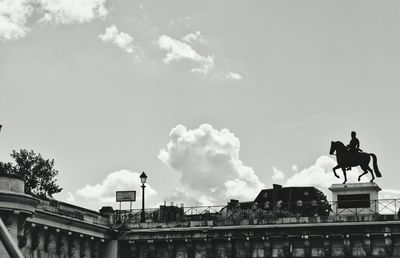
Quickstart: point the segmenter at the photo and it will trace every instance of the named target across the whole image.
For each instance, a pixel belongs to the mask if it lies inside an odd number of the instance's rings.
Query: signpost
[[[121,203],[124,202],[130,202],[130,215],[132,211],[132,202],[136,201],[136,191],[116,191],[116,202],[119,202],[120,204],[120,212],[121,210]]]
[[[119,202],[131,202],[136,201],[136,191],[116,191],[116,201]]]

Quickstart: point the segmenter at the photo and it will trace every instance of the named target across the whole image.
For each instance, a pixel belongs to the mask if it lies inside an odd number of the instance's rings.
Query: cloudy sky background
[[[0,160],[8,161],[12,149],[32,149],[46,157],[55,159],[63,192],[55,196],[60,200],[95,209],[113,203],[116,190],[138,190],[140,199],[139,174],[144,170],[148,175],[147,201],[149,206],[155,206],[164,201],[182,202],[186,205],[205,204],[224,204],[231,198],[253,200],[259,190],[277,183],[288,185],[314,185],[325,190],[333,183],[340,183],[343,179],[335,179],[330,170],[335,164],[334,157],[328,154],[331,140],[349,141],[351,130],[357,131],[363,150],[376,153],[383,178],[376,181],[385,191],[381,196],[388,198],[399,196],[398,172],[399,138],[400,27],[400,3],[396,1],[227,1],[189,1],[55,0],[0,0],[0,123],[4,125],[0,138]],[[354,181],[357,175],[355,170],[350,179]]]

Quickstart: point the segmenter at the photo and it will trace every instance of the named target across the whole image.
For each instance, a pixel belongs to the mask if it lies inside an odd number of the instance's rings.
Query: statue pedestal
[[[333,184],[329,189],[332,193],[333,202],[332,207],[334,213],[338,215],[347,215],[370,214],[377,214],[379,211],[379,207],[378,192],[382,189],[375,183],[351,183],[347,184]]]

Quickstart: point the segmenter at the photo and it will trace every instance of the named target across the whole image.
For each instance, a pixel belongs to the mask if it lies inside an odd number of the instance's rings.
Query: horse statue
[[[337,161],[338,165],[333,168],[334,175],[338,178],[341,178],[337,174],[335,170],[341,168],[343,172],[345,181],[344,179],[343,185],[347,182],[346,168],[360,166],[364,172],[358,177],[358,181],[360,181],[362,176],[370,172],[372,177],[373,178],[369,181],[372,182],[375,180],[374,172],[377,178],[382,176],[378,169],[377,162],[377,158],[375,154],[371,153],[360,152],[354,153],[350,153],[346,147],[342,142],[338,141],[331,141],[330,155],[332,155],[336,152]],[[373,170],[369,167],[369,163],[372,156],[373,162]]]

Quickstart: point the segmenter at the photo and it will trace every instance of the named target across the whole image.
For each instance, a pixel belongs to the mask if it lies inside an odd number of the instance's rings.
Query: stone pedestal
[[[351,183],[347,184],[333,184],[329,189],[332,193],[332,197],[333,203],[332,207],[335,214],[340,215],[347,215],[370,214],[375,214],[379,212],[378,193],[381,189],[376,183]]]

